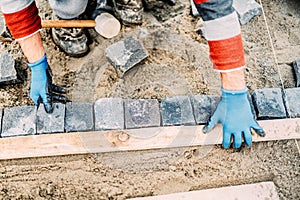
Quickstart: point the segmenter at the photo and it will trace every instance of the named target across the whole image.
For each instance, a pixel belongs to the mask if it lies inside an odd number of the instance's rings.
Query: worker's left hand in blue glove
[[[29,63],[28,66],[30,67],[31,71],[31,81],[30,96],[36,106],[39,106],[40,102],[44,104],[45,111],[50,114],[53,110],[52,102],[57,100],[58,101],[63,101],[63,102],[67,101],[67,97],[57,94],[54,93],[56,92],[61,93],[65,93],[66,91],[65,89],[60,87],[53,84],[52,83],[52,76],[50,66],[49,68],[46,56],[45,54],[40,60],[34,63]]]
[[[224,148],[228,148],[231,143],[231,139],[233,136],[233,142],[234,148],[240,148],[242,144],[242,138],[248,147],[252,144],[252,138],[251,129],[252,129],[261,136],[265,136],[265,132],[257,123],[251,110],[250,104],[248,96],[248,90],[246,87],[244,90],[236,91],[231,91],[222,89],[222,97],[214,113],[211,117],[207,125],[203,129],[204,133],[208,132],[214,128],[218,123],[221,123],[223,127],[223,141],[222,143]]]

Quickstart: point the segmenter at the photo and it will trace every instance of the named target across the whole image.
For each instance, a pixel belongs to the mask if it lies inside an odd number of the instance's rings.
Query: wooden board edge
[[[222,144],[222,128],[220,124],[209,133],[203,134],[202,130],[203,126],[198,126],[181,126],[159,127],[121,130],[100,131],[86,132],[66,133],[46,134],[42,135],[22,136],[6,138],[0,138],[0,160],[21,158],[53,156],[77,154],[97,153],[121,151],[127,151],[181,147],[204,145]],[[257,142],[277,140],[300,139],[300,118],[294,118],[292,119],[283,119],[259,121],[259,123],[264,129],[266,133],[266,137],[260,137],[254,134],[253,137],[253,142]]]

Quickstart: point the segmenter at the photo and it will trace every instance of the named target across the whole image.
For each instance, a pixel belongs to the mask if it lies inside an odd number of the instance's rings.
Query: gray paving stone
[[[214,112],[220,100],[220,97],[216,95],[193,95],[195,96],[191,96],[191,101],[193,108],[195,119],[197,124],[203,124],[207,123],[210,117]]]
[[[261,15],[262,11],[261,5],[254,0],[233,0],[233,6],[236,11],[237,11],[239,18],[240,24],[243,25],[248,23],[252,19],[256,16],[257,16]]]
[[[160,105],[161,110],[162,122],[163,126],[174,125],[195,125],[195,121],[192,108],[191,102],[188,96],[176,96],[174,97],[170,97],[163,100]]]
[[[296,78],[296,87],[300,87],[300,59],[297,59],[297,60],[293,62],[293,67]]]
[[[286,113],[283,101],[281,90],[280,88],[267,88],[265,89],[259,89],[254,91],[252,95],[253,95],[253,101],[257,114],[257,118],[260,119],[269,119],[280,118],[284,118],[286,117]]]
[[[159,104],[157,100],[155,99],[127,99],[124,104],[125,112],[125,128],[130,128],[153,127],[160,126],[160,115]]]
[[[13,57],[10,54],[6,53],[0,53],[0,82],[10,81],[12,80],[16,80],[17,78],[17,73],[15,69],[15,61]]]
[[[60,133],[64,132],[64,128],[65,110],[65,105],[60,103],[55,103],[53,104],[54,108],[53,113],[50,114],[46,113],[46,112],[43,105],[41,104],[38,109],[37,112],[37,123],[36,121],[37,133],[40,134],[49,133],[53,133],[60,132]]]
[[[22,135],[32,135],[36,134],[36,126],[35,122],[36,116],[36,108],[33,106],[17,106],[19,107],[6,108],[4,109],[2,126],[2,130],[1,137],[21,136]]]
[[[127,38],[109,46],[106,50],[106,57],[110,63],[114,66],[118,74],[121,76],[127,71],[143,60],[148,57],[148,53],[147,51],[139,41],[134,39],[133,37],[129,37]]]
[[[300,88],[289,88],[284,90],[284,101],[286,108],[288,116],[291,117],[295,118],[296,117],[300,117],[300,100],[299,102],[300,94]]]
[[[120,129],[124,129],[124,109],[123,100],[120,98],[103,98],[97,100],[94,105],[95,121],[95,130],[109,130]]]
[[[92,131],[94,128],[93,106],[93,104],[91,103],[73,103],[71,102],[66,104],[65,126],[66,133],[67,132],[88,131]]]

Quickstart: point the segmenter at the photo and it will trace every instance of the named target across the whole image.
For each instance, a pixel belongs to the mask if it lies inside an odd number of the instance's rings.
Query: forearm
[[[35,62],[41,59],[45,53],[39,31],[41,27],[41,20],[38,14],[38,10],[34,1],[30,0],[2,0],[0,4],[3,13],[6,21],[6,23],[11,32],[13,36],[19,43],[22,49],[24,54],[28,60],[29,64]]]
[[[226,90],[244,90],[246,86],[245,79],[245,74],[244,69],[242,69],[238,70],[229,72],[222,72],[220,73],[221,77],[222,87]]]
[[[24,54],[26,57],[29,63],[33,63],[39,60],[44,56],[45,52],[42,42],[40,33],[39,32],[33,35],[28,38],[21,40],[18,41],[22,49]],[[34,52],[33,50],[34,48]]]
[[[237,15],[232,6],[232,0],[195,0],[195,3],[198,3],[197,7],[200,14],[204,21],[204,35],[208,42],[210,50],[210,58],[214,65],[214,69],[220,72],[222,83],[222,87],[227,90],[241,90],[245,89],[245,77],[244,70],[245,64],[244,51],[241,34],[240,26]]]

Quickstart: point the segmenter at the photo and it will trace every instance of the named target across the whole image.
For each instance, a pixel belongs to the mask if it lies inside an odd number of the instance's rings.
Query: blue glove
[[[52,79],[51,70],[47,63],[46,53],[40,60],[34,63],[29,63],[28,66],[30,67],[32,75],[31,79],[31,83],[30,96],[36,106],[38,106],[42,102],[44,105],[45,111],[50,114],[53,110],[52,103],[53,100],[63,101],[67,101],[66,97],[52,93],[53,92],[66,93],[65,89],[62,88],[58,86],[52,84]]]
[[[205,133],[211,130],[220,122],[223,127],[223,141],[222,143],[224,148],[230,147],[232,135],[233,137],[233,143],[235,148],[240,148],[242,144],[242,139],[243,137],[245,142],[249,147],[252,142],[251,128],[262,137],[265,136],[265,132],[257,123],[251,110],[250,103],[248,97],[248,88],[240,91],[231,91],[222,89],[222,97],[214,113],[211,117],[207,125],[203,127],[203,132]]]

